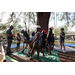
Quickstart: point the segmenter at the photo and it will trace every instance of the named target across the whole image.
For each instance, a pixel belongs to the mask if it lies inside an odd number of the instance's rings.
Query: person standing
[[[33,48],[30,59],[32,59],[32,55],[33,55],[35,48],[37,51],[37,59],[40,60],[39,57],[39,51],[41,43],[40,42],[40,35],[41,35],[40,31],[41,27],[38,25],[37,25],[35,37],[34,42],[33,40],[30,44],[31,47],[33,44]]]
[[[61,28],[60,40],[61,51],[62,49],[62,45],[64,48],[64,53],[66,51],[65,48],[64,41],[65,43],[65,37],[64,28]]]
[[[34,41],[35,37],[35,32],[32,32],[32,36],[30,38],[30,43]],[[29,46],[28,53],[26,53],[29,58],[30,51],[33,49],[33,44],[32,46]]]
[[[19,49],[21,37],[20,39],[20,33],[18,31],[17,36],[17,51],[21,50]]]
[[[51,46],[53,51],[54,46],[55,38],[53,33],[52,35],[52,41],[51,45],[53,46]]]
[[[6,51],[7,49],[7,53],[5,54],[10,55],[12,53],[10,49],[13,38],[13,36],[16,37],[14,36],[16,35],[12,34],[11,30],[13,29],[13,25],[11,25],[9,29],[8,29],[6,33],[7,35],[7,41],[8,45]]]
[[[46,39],[46,43],[48,40],[49,48],[49,55],[51,55],[51,51],[52,47],[51,49],[52,37],[52,30],[55,28],[51,27],[50,26],[49,31]]]
[[[46,33],[48,33],[44,30],[42,30],[41,42],[41,47],[43,55],[43,58],[45,56],[44,53],[44,51],[46,47],[46,44],[45,46],[46,42],[45,40],[47,36]]]

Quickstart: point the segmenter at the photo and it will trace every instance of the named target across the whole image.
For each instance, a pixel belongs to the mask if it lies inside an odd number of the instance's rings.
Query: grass
[[[65,40],[65,43],[71,44],[75,44],[75,41],[73,41]],[[61,41],[57,40],[55,41],[55,45],[60,44],[60,42]]]
[[[70,41],[66,40],[65,43],[74,44],[75,44],[75,41]],[[57,40],[55,41],[55,45],[60,44],[60,42],[61,41]],[[18,42],[15,40],[13,40],[12,44],[16,44]],[[5,50],[6,52],[6,50],[5,46],[3,46]],[[20,49],[23,49],[23,47],[20,47]],[[17,48],[14,48],[10,50],[16,49]],[[19,42],[22,43],[23,43],[23,41]],[[2,43],[5,44],[7,43]]]

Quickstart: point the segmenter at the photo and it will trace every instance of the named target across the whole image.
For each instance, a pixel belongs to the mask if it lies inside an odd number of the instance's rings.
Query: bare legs
[[[49,43],[49,55],[51,55],[51,43]]]
[[[65,51],[66,51],[65,47],[64,42],[60,42],[61,48],[61,50],[63,45]]]
[[[23,44],[23,49],[22,53],[24,53],[24,51],[28,46],[30,44],[26,43],[25,49],[24,46],[24,42]]]

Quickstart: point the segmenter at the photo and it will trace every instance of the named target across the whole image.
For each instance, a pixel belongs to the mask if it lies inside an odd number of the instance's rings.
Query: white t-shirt
[[[31,38],[30,36],[30,41],[34,41],[35,37],[36,36],[32,36]]]
[[[35,38],[37,38],[38,33],[39,34],[39,38],[40,38],[41,33],[39,31],[35,34]],[[38,40],[39,40],[39,46],[41,41],[40,41],[38,38],[34,43],[34,45],[37,41],[38,43]]]

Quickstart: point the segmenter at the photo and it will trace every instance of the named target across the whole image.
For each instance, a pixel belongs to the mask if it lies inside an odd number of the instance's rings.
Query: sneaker
[[[42,55],[42,57],[45,57],[45,55]]]
[[[30,55],[30,60],[32,60],[32,57]]]
[[[66,51],[63,51],[64,54]]]
[[[6,58],[5,60],[2,62],[6,62]]]
[[[16,50],[19,51],[20,51],[20,49]]]
[[[59,51],[63,50],[61,49],[61,48],[57,50]]]
[[[22,52],[24,55],[24,50]]]

